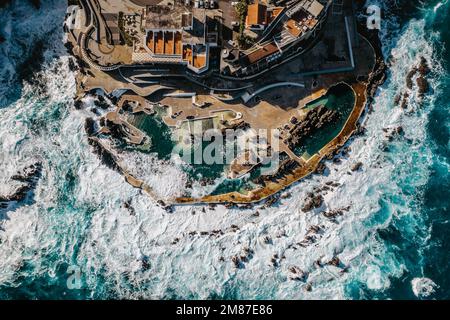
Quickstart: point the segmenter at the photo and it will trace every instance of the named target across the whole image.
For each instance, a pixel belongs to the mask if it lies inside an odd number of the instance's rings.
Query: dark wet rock
[[[314,262],[314,266],[317,268],[322,268],[323,266],[323,265],[320,259],[319,259],[315,261]]]
[[[362,162],[358,162],[354,164],[353,164],[351,168],[351,171],[356,172],[354,171],[358,171],[363,167],[363,163]]]
[[[342,148],[341,152],[343,156],[346,156],[344,157],[348,156],[351,151],[351,147],[347,146],[347,147]]]
[[[0,206],[4,209],[8,207],[8,202],[23,202],[34,189],[42,173],[42,165],[39,161],[24,168],[12,176],[10,179],[20,183],[10,194],[0,195]]]
[[[236,224],[235,226],[234,224],[229,227],[230,232],[236,232],[240,229]]]
[[[255,211],[252,215],[254,217],[259,217],[260,215],[259,211]]]
[[[326,218],[333,219],[339,216],[345,215],[344,214],[344,213],[349,211],[350,210],[350,206],[346,206],[348,207],[333,210],[327,211],[322,212],[322,213]]]
[[[236,205],[233,203],[226,203],[224,206],[226,207],[224,208],[231,209],[235,208]]]
[[[322,105],[311,110],[305,115],[304,119],[296,124],[290,131],[290,136],[287,142],[290,148],[293,149],[298,145],[302,143],[304,139],[320,129],[324,126],[330,123],[336,122],[339,118],[339,114],[337,111],[327,108],[323,105]]]
[[[79,70],[79,68],[76,63],[74,58],[70,58],[69,61],[68,65],[70,70],[70,71],[75,72]]]
[[[317,167],[315,171],[315,173],[320,175],[324,174],[327,168],[327,166],[322,162],[320,162]]]
[[[88,117],[89,118],[86,118],[84,126],[86,132],[88,136],[93,136],[95,134],[96,130],[96,124],[94,120],[92,118]]]
[[[40,162],[36,162],[24,168],[19,172],[12,176],[11,179],[17,181],[26,183],[30,183],[33,182],[33,179],[38,177],[41,175],[42,169],[42,165]]]
[[[418,69],[418,72],[423,76],[424,76],[428,75],[431,71],[429,67],[428,62],[424,57],[421,57],[420,62]]]
[[[408,105],[408,101],[409,95],[407,92],[403,95],[403,97],[400,107],[403,109],[407,109]]]
[[[264,236],[263,238],[263,242],[266,244],[272,244],[272,239],[268,236]]]
[[[395,106],[399,106],[402,99],[403,93],[400,93],[396,95],[394,99],[394,104]]]
[[[298,245],[305,248],[312,244],[316,242],[316,238],[314,236],[308,235],[302,240],[296,244]]]
[[[157,204],[162,208],[168,213],[173,213],[174,209],[172,205],[167,205],[164,201],[160,199],[161,200],[157,200]]]
[[[292,194],[289,192],[287,192],[283,194],[279,197],[282,199],[287,199],[292,197]]]
[[[116,171],[120,173],[122,173],[122,169],[118,163],[118,160],[115,154],[111,151],[104,147],[97,138],[91,137],[88,139],[88,143],[93,147],[95,155],[96,153],[99,158],[100,158],[101,162],[109,168]]]
[[[338,187],[340,186],[340,183],[332,181],[329,181],[325,183],[327,186]]]
[[[280,265],[279,264],[276,258],[274,257],[273,256],[270,260],[271,265],[275,268],[276,268]]]
[[[164,207],[164,210],[168,213],[173,213],[174,211],[174,207],[172,205],[168,205]]]
[[[310,292],[312,291],[312,285],[309,283],[307,283],[304,288],[305,291]]]
[[[151,267],[151,265],[148,256],[147,258],[146,256],[141,259],[141,265],[142,271],[148,271]]]
[[[335,256],[328,262],[327,263],[327,264],[332,266],[339,267],[340,267],[342,263],[341,263],[340,259],[336,256]]]
[[[386,79],[386,76],[387,66],[382,57],[382,54],[380,54],[376,61],[375,65],[374,70],[369,76],[368,85],[367,89],[369,97],[374,97],[378,87],[384,83]]]
[[[404,135],[404,130],[402,126],[399,126],[395,128],[383,128],[383,132],[385,133],[385,137],[391,142],[392,141],[396,138],[400,137]]]
[[[307,272],[305,272],[298,267],[296,266],[292,266],[288,268],[289,272],[291,273],[289,277],[290,280],[299,281],[306,281],[306,280],[308,276]]]
[[[241,268],[242,264],[242,263],[239,257],[237,256],[233,256],[231,259],[236,269],[237,268]]]
[[[348,266],[344,266],[340,272],[339,272],[341,275],[349,272],[350,267]]]
[[[107,101],[104,96],[100,95],[97,96],[97,101],[95,101],[95,105],[100,108],[104,110],[106,110],[110,108],[110,106],[108,102]]]
[[[26,197],[30,189],[28,185],[22,185],[18,187],[10,194],[6,195],[0,195],[0,203],[5,203],[13,201],[19,202],[25,200]]]
[[[317,225],[314,225],[310,226],[310,227],[307,232],[307,234],[312,233],[316,233],[316,234],[320,232],[322,230],[321,226]]]
[[[418,73],[418,76],[416,80],[416,84],[418,88],[418,95],[421,99],[429,89],[429,84],[426,78],[430,71],[427,60],[423,57],[421,57],[420,61],[418,66],[413,67],[408,73],[406,77],[406,84],[407,88],[411,90],[414,84],[413,79]]]
[[[303,213],[304,212],[308,212],[314,209],[319,208],[322,206],[324,200],[322,195],[318,194],[314,195],[315,194],[310,194],[305,204],[302,208]]]
[[[423,98],[425,94],[429,89],[429,85],[427,79],[423,76],[419,76],[416,80],[416,81],[418,88],[418,93],[419,97]]]
[[[401,136],[404,134],[404,130],[402,126],[399,126],[395,128],[392,131],[392,133],[396,135]]]
[[[135,210],[133,206],[131,205],[131,201],[133,200],[129,199],[124,203],[124,208],[128,210],[129,211],[130,215],[135,216]]]
[[[74,105],[75,109],[80,110],[81,110],[83,106],[83,102],[80,100],[78,99],[74,101]]]
[[[157,204],[161,207],[165,207],[166,205],[166,203],[162,200],[157,200]]]
[[[417,72],[418,71],[417,68],[413,67],[408,73],[406,77],[406,87],[411,90],[413,87],[413,78]]]
[[[358,125],[357,129],[354,134],[357,136],[362,136],[366,134],[367,130],[363,125]]]
[[[225,233],[221,230],[213,230],[210,232],[210,236],[213,236],[218,237],[224,234]]]
[[[275,204],[279,201],[279,197],[278,195],[274,195],[267,198],[267,199],[264,205],[264,207],[268,208],[269,207],[273,206]]]

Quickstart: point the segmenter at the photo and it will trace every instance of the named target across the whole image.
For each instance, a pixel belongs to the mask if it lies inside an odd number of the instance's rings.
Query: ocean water
[[[384,54],[390,62],[389,78],[376,95],[372,112],[363,119],[367,134],[350,141],[351,154],[340,163],[328,163],[326,176],[316,176],[296,184],[288,190],[292,196],[267,209],[261,206],[251,209],[178,206],[173,213],[167,213],[146,196],[126,183],[120,175],[102,165],[90,148],[83,128],[85,118],[91,115],[88,109],[77,110],[74,106],[75,78],[69,67],[69,57],[63,45],[62,24],[66,8],[64,1],[44,0],[39,11],[33,9],[24,1],[13,1],[12,6],[0,10],[1,33],[7,40],[0,45],[0,193],[6,193],[14,187],[11,176],[28,164],[39,161],[43,164],[42,174],[32,195],[23,203],[11,205],[0,211],[0,299],[53,299],[163,298],[346,299],[448,299],[450,290],[448,237],[449,231],[449,129],[450,55],[448,27],[450,4],[446,1],[376,1],[384,10],[382,37]],[[173,160],[149,159],[130,154],[130,164],[140,165],[148,183],[164,195],[177,195],[186,183],[187,175]],[[411,91],[407,111],[394,104],[396,94],[406,90],[406,75],[422,56],[428,60],[432,71],[429,77],[431,89],[420,103],[415,86]],[[339,182],[340,186],[324,192],[324,207],[308,213],[301,212],[307,193],[329,181]],[[305,282],[290,280],[288,268],[295,265],[308,273],[307,282],[311,284],[311,291],[305,291]],[[332,266],[316,267],[315,260],[328,261],[336,254],[348,269],[345,273]],[[308,247],[298,246],[312,225],[320,225],[322,230]],[[231,262],[232,256],[241,254],[247,246],[254,252],[239,270]],[[320,211],[348,207],[348,211],[334,220],[327,219]],[[390,140],[382,129],[403,128],[403,135]],[[365,163],[360,171],[349,174],[351,166],[358,161]],[[224,235],[212,236],[199,233],[221,229]],[[270,261],[276,253],[277,267]]]

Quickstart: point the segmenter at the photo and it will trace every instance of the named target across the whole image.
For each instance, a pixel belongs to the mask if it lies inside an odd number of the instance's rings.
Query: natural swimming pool
[[[329,89],[326,95],[306,105],[307,110],[311,110],[323,104],[326,108],[334,110],[338,112],[338,119],[333,123],[326,124],[322,127],[303,139],[299,145],[293,150],[296,155],[301,156],[307,159],[318,152],[334,138],[337,136],[344,126],[353,109],[355,102],[355,94],[351,87],[346,84],[342,83]]]

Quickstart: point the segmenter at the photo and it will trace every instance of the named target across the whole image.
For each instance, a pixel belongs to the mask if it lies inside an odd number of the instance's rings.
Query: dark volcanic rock
[[[413,78],[417,72],[418,71],[417,68],[412,68],[408,73],[406,77],[406,87],[411,90],[413,87]]]
[[[5,195],[0,195],[0,203],[2,207],[6,207],[5,203],[13,201],[17,202],[21,202],[25,200],[30,192],[34,189],[41,175],[42,171],[42,165],[39,161],[24,168],[19,172],[12,176],[10,179],[21,183],[12,193]]]
[[[318,208],[322,206],[324,200],[322,195],[318,194],[319,195],[310,194],[309,197],[306,202],[302,209],[303,212],[308,212],[314,209]]]
[[[429,74],[431,70],[430,69],[428,65],[428,64],[427,60],[423,57],[421,57],[421,60],[418,69],[417,69],[419,73],[423,76],[425,76]]]
[[[103,164],[107,166],[107,167],[116,171],[120,173],[122,173],[122,169],[119,165],[117,161],[116,157],[112,152],[108,150],[102,145],[98,139],[94,138],[88,138],[88,143],[93,147],[94,151],[98,156]]]
[[[356,172],[354,171],[358,171],[362,168],[363,164],[362,162],[358,162],[356,163],[351,167],[351,171]]]
[[[92,136],[96,132],[95,127],[95,122],[92,118],[88,117],[90,118],[86,118],[84,127],[86,132],[88,136]]]
[[[429,86],[428,82],[425,78],[425,77],[421,75],[421,76],[418,77],[416,81],[418,87],[418,91],[419,97],[423,97],[428,90],[429,90]]]
[[[317,167],[315,171],[315,173],[320,175],[324,174],[327,168],[327,166],[322,162],[320,162]]]
[[[324,104],[309,111],[306,115],[303,120],[293,127],[290,132],[290,136],[287,142],[292,149],[297,145],[302,143],[303,139],[315,132],[327,124],[337,121],[339,117],[339,113],[337,111],[326,108]]]

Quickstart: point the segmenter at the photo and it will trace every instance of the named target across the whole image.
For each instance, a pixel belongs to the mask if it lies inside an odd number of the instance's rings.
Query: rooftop
[[[147,6],[146,13],[146,29],[161,29],[174,30],[183,28],[190,25],[192,20],[188,18],[193,16],[190,14],[189,9],[181,5],[177,4],[178,5],[153,5]]]
[[[258,0],[254,3],[249,5],[248,8],[246,20],[246,26],[257,25],[266,24],[266,20],[267,6],[263,4],[259,3],[259,1]]]

